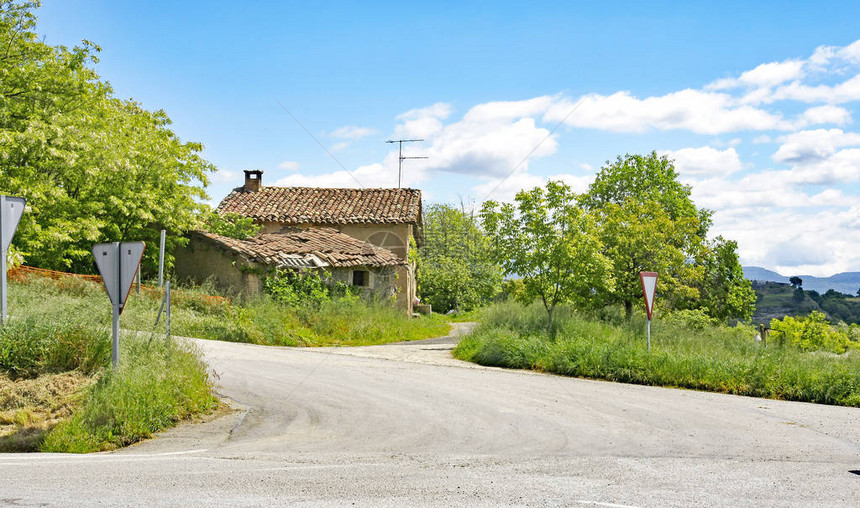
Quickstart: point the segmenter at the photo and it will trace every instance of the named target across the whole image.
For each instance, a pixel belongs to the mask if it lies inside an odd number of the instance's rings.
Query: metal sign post
[[[0,325],[5,324],[8,315],[7,310],[7,254],[13,237],[22,216],[26,203],[25,198],[0,195]]]
[[[102,277],[107,294],[112,304],[112,366],[117,368],[119,361],[119,320],[140,263],[145,246],[144,242],[115,242],[94,245],[92,252],[98,269]]]
[[[158,284],[159,287],[163,287],[164,260],[165,248],[166,232],[163,228],[160,233],[159,259]]]
[[[647,347],[650,352],[651,342],[650,326],[652,315],[653,306],[656,290],[656,286],[658,275],[656,272],[640,272],[640,280],[642,287],[646,306],[647,318],[646,330],[647,336]]]

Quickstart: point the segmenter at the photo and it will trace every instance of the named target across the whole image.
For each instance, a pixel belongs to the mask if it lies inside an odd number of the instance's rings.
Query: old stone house
[[[421,244],[421,192],[416,189],[360,189],[338,188],[277,187],[262,186],[262,171],[245,171],[245,185],[235,189],[223,199],[216,210],[220,213],[236,213],[251,218],[263,227],[261,233],[250,239],[242,241],[202,232],[194,233],[188,246],[177,253],[176,269],[179,276],[189,276],[198,279],[213,276],[222,283],[248,293],[259,291],[261,280],[255,267],[289,267],[297,269],[327,269],[338,280],[361,287],[381,295],[388,293],[395,296],[398,306],[411,313],[416,290],[414,255],[416,247]]]

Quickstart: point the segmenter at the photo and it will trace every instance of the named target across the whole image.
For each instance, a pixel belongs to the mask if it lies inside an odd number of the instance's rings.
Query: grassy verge
[[[121,367],[115,370],[107,368],[110,355],[110,332],[107,328],[82,325],[87,322],[85,308],[78,314],[71,308],[54,308],[35,317],[11,319],[0,331],[0,451],[36,451],[89,452],[109,449],[133,443],[175,423],[184,417],[212,408],[218,401],[211,395],[207,371],[198,353],[186,346],[164,340],[163,336],[136,334],[123,335],[121,343]],[[62,316],[74,316],[74,322],[62,320]]]
[[[788,347],[763,347],[753,340],[754,330],[742,327],[708,326],[698,329],[656,319],[652,326],[652,351],[646,351],[643,319],[624,324],[618,319],[606,321],[581,316],[567,309],[557,310],[557,332],[553,338],[544,325],[545,315],[543,309],[536,306],[526,308],[509,302],[485,311],[481,324],[455,348],[454,356],[485,365],[539,370],[566,375],[640,384],[677,387],[779,399],[860,407],[860,350],[854,349],[842,355],[823,352],[804,352]]]
[[[206,288],[190,288],[174,292],[172,309],[171,332],[176,335],[227,341],[289,346],[352,346],[421,339],[444,335],[450,330],[446,319],[439,315],[410,318],[388,305],[344,300],[324,302],[318,306],[293,307],[279,303],[264,295],[251,301],[241,302],[210,298]],[[83,280],[56,281],[35,276],[26,281],[10,284],[9,293],[12,313],[24,308],[28,314],[75,314],[79,321],[110,326],[110,308],[102,286]],[[133,290],[122,316],[123,329],[151,331],[161,302],[159,294],[136,295]],[[164,330],[163,319],[158,330]]]

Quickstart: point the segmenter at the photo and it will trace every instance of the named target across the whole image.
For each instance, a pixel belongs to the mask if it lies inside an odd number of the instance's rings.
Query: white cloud
[[[298,171],[300,168],[300,164],[295,161],[291,161],[287,160],[279,164],[277,168],[292,171]]]
[[[233,182],[238,182],[239,178],[237,172],[219,169],[210,175],[210,179],[214,182],[224,182],[228,183]]]
[[[772,87],[802,77],[803,73],[804,62],[800,60],[789,60],[781,62],[774,62],[762,64],[751,70],[744,72],[737,78],[720,79],[709,85],[705,88],[719,90],[732,88],[740,86],[755,87]]]
[[[571,187],[575,193],[584,193],[594,179],[594,175],[582,176],[567,174],[559,174],[548,176],[542,176],[531,174],[527,171],[518,171],[503,180],[493,179],[474,186],[471,190],[481,199],[488,199],[500,202],[511,202],[519,191],[545,185],[550,180],[562,181]]]
[[[440,171],[481,176],[503,176],[514,170],[521,163],[520,169],[527,169],[530,159],[548,156],[556,151],[557,141],[555,136],[549,136],[549,130],[536,126],[535,119],[528,115],[538,115],[549,103],[548,98],[541,98],[518,102],[499,102],[480,104],[469,110],[461,120],[446,124],[441,121],[450,114],[450,108],[437,105],[407,112],[397,117],[402,121],[394,130],[398,135],[415,136],[425,139],[425,143],[409,144],[409,151],[403,155],[428,156],[428,160],[409,160],[410,171]]]
[[[567,116],[566,124],[573,127],[593,128],[618,132],[639,133],[655,130],[686,130],[700,134],[718,134],[746,130],[791,130],[791,122],[784,120],[780,113],[771,113],[748,105],[740,104],[731,96],[727,94],[686,89],[664,95],[640,99],[627,92],[618,92],[608,96],[589,94],[583,97],[579,106],[568,116],[575,104],[565,98],[555,102],[543,118],[548,121],[559,121]]]
[[[666,155],[675,161],[675,167],[681,175],[727,175],[739,171],[743,168],[739,155],[733,146],[722,151],[708,146],[696,148],[686,148],[674,151],[663,151],[660,155]]]
[[[831,124],[844,125],[850,122],[851,118],[850,112],[844,108],[831,105],[822,105],[824,106],[812,107],[806,110],[802,116],[802,122],[811,125]]]
[[[850,102],[860,100],[860,73],[836,85],[820,85],[812,86],[803,84],[799,82],[795,82],[778,88],[770,95],[769,102],[780,100],[792,100],[809,103],[821,102],[834,104]]]
[[[350,142],[338,142],[331,146],[330,149],[331,151],[335,152],[343,150],[350,146]]]
[[[802,131],[788,135],[782,138],[782,144],[772,157],[775,162],[800,165],[821,162],[833,156],[840,147],[860,145],[860,133],[847,133],[840,129],[818,129]]]
[[[331,187],[335,188],[342,187],[348,188],[369,187],[393,188],[397,187],[397,167],[392,168],[388,165],[376,163],[360,167],[350,172],[340,170],[329,173],[314,175],[293,174],[281,179],[274,183],[275,186]],[[404,187],[417,184],[417,180],[407,178],[404,182]]]
[[[357,140],[371,135],[378,134],[377,130],[368,127],[344,126],[333,131],[330,135],[331,137],[343,139]]]

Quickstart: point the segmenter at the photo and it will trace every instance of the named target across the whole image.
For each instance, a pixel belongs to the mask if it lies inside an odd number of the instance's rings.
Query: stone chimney
[[[245,178],[244,188],[246,192],[257,192],[261,190],[262,184],[262,170],[244,170]]]

